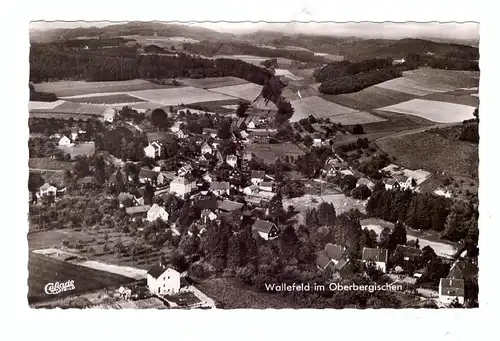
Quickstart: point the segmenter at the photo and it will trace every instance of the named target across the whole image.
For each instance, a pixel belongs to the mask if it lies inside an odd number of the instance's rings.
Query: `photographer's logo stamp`
[[[74,280],[69,280],[63,283],[58,282],[52,283],[48,283],[44,288],[45,293],[51,295],[56,295],[66,291],[74,290],[75,289]]]

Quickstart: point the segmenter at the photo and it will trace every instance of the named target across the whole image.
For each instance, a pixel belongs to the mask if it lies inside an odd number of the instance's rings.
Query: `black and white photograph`
[[[63,21],[31,20],[29,32],[29,172],[28,255],[27,302],[32,309],[337,309],[470,309],[479,307],[479,139],[480,24],[476,22],[285,22]]]

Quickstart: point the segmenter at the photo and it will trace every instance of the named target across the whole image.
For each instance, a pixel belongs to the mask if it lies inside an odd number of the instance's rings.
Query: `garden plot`
[[[450,123],[461,122],[465,120],[474,118],[473,113],[476,107],[466,105],[451,103],[419,99],[414,99],[409,101],[377,109],[378,110],[400,113],[422,117],[431,121],[439,123]]]
[[[428,84],[417,81],[409,78],[403,77],[398,77],[381,83],[374,86],[382,88],[395,91],[417,96],[423,96],[431,94],[437,92],[446,92],[455,90],[455,88],[446,85],[434,84]]]
[[[242,99],[249,101],[254,101],[261,92],[262,86],[257,84],[251,83],[244,84],[214,88],[213,88],[208,91],[228,96],[236,97]]]
[[[235,98],[223,94],[193,87],[183,87],[179,88],[161,89],[137,91],[130,93],[130,95],[140,98],[146,101],[157,103],[165,106],[186,104],[230,100]]]

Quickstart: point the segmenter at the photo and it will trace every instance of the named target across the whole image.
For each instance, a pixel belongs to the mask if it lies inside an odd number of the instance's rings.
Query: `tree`
[[[393,230],[390,234],[389,241],[389,250],[395,250],[397,245],[405,245],[407,240],[407,234],[406,229],[402,223],[401,222],[397,222]]]
[[[178,271],[181,272],[185,271],[188,267],[188,264],[185,257],[182,253],[177,250],[175,250],[172,254],[170,262],[173,267],[174,268]]]
[[[151,184],[147,183],[144,190],[144,205],[151,205],[153,204],[154,190],[153,186]]]
[[[352,190],[351,194],[354,199],[360,200],[364,200],[370,197],[371,195],[371,190],[365,185],[360,185]]]
[[[88,158],[84,156],[77,156],[76,161],[73,166],[73,172],[77,178],[81,178],[90,175],[90,166],[88,160]]]
[[[248,116],[246,115],[245,114],[248,109],[250,105],[249,103],[245,102],[240,102],[236,111],[237,116],[240,117],[244,117]]]
[[[379,246],[382,248],[388,248],[390,243],[390,238],[391,232],[389,228],[388,227],[384,227],[384,228],[381,232],[379,238]]]
[[[313,140],[311,136],[309,135],[305,135],[303,139],[303,142],[306,147],[311,147],[313,144]]]
[[[151,116],[151,121],[152,125],[156,127],[160,130],[168,128],[170,123],[169,120],[167,113],[162,109],[161,108],[157,108],[152,111]]]
[[[99,184],[102,185],[105,183],[106,179],[106,165],[104,159],[101,157],[97,157],[95,162],[94,169],[94,176]]]
[[[279,223],[284,216],[284,212],[281,193],[279,190],[273,197],[270,201],[268,207],[269,212],[269,216],[272,218],[275,223]]]
[[[353,129],[353,134],[357,135],[364,134],[364,130],[362,125],[360,124],[356,124]]]
[[[342,182],[341,186],[344,191],[349,191],[353,190],[356,186],[356,178],[352,175],[348,174],[342,178]]]
[[[318,221],[321,226],[328,225],[326,226],[331,226],[335,224],[336,216],[336,212],[334,207],[332,203],[322,202],[319,206],[317,212]]]
[[[220,123],[218,127],[218,137],[223,140],[228,139],[230,138],[232,134],[231,129],[231,120],[229,119],[223,119]]]

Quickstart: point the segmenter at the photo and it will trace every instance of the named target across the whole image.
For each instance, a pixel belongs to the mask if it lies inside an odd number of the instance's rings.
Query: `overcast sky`
[[[245,33],[260,30],[270,30],[291,33],[300,33],[319,34],[341,36],[355,36],[375,38],[386,38],[393,39],[409,37],[430,37],[448,39],[479,39],[479,23],[414,23],[410,22],[402,23],[392,23],[388,22],[380,23],[361,22],[357,23],[309,23],[303,22],[281,23],[253,23],[249,22],[235,23],[222,22],[220,23],[191,23],[192,26],[197,26],[211,29],[222,32],[235,33]],[[31,28],[36,29],[65,28],[86,27],[95,26],[100,27],[112,24],[116,24],[118,22],[31,22]],[[297,20],[301,20],[300,16]]]

